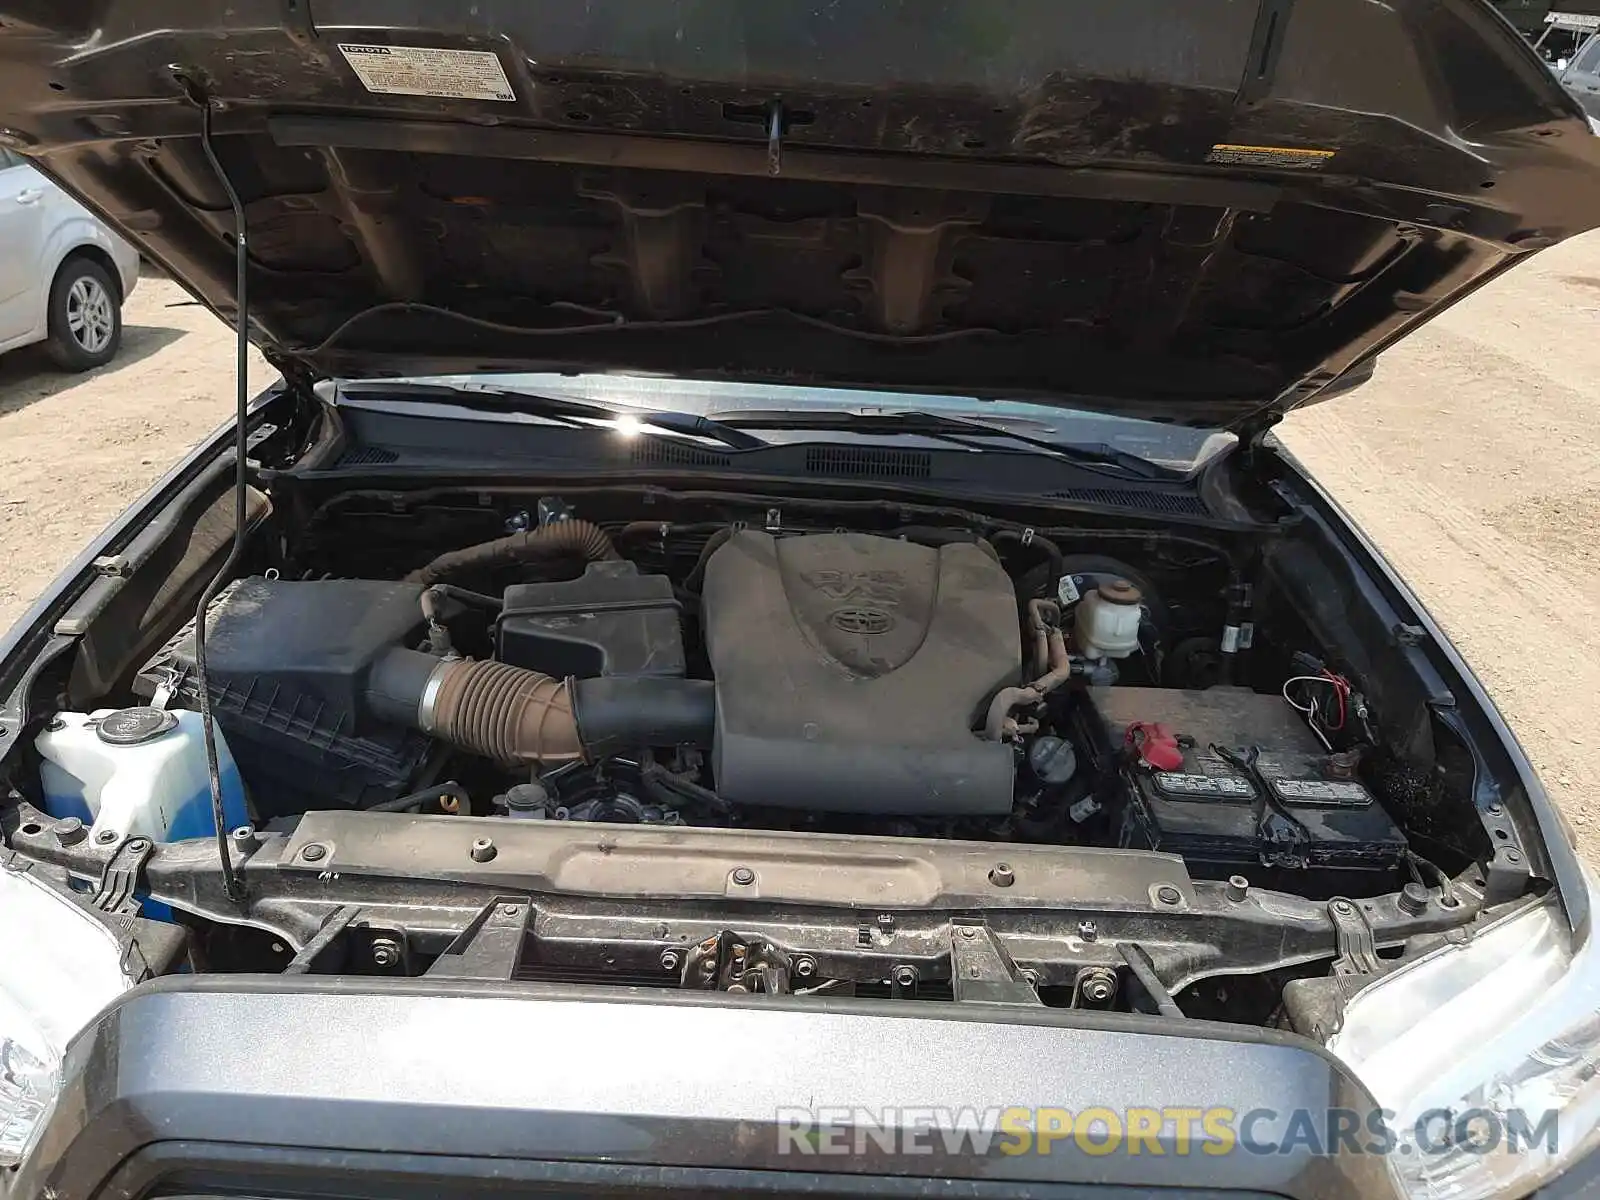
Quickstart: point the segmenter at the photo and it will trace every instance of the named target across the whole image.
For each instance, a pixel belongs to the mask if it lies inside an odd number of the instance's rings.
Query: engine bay
[[[1423,945],[1514,885],[1480,865],[1484,836],[1442,744],[1428,766],[1408,750],[1398,691],[1374,701],[1360,665],[1319,637],[1266,554],[1197,528],[1042,525],[911,504],[786,500],[724,492],[666,494],[619,487],[559,491],[335,491],[285,537],[267,538],[206,609],[206,695],[201,695],[193,621],[170,630],[99,704],[59,709],[34,738],[38,775],[22,777],[12,847],[63,867],[109,903],[180,931],[191,968],[449,975],[500,910],[527,924],[500,976],[560,981],[962,999],[966,922],[977,919],[996,956],[972,965],[1039,1004],[1159,1009],[1181,992],[1184,1010],[1275,1024],[1316,1020],[1331,961],[1374,967],[1337,906],[1361,912],[1372,946]],[[203,745],[206,705],[215,721],[228,860],[218,863]],[[105,891],[133,846],[147,893]],[[1065,942],[1049,912],[1080,913]]]
[[[285,577],[276,570],[235,580],[212,603],[208,628],[211,705],[263,829],[285,829],[312,808],[1126,847],[1181,853],[1193,871],[1223,878],[1241,868],[1296,872],[1299,891],[1386,890],[1405,864],[1406,839],[1361,773],[1363,697],[1330,668],[1308,666],[1273,695],[1217,678],[1228,664],[1220,628],[1210,655],[1174,640],[1172,606],[1138,566],[1100,555],[1070,554],[1045,536],[930,526],[875,532],[722,526],[679,533],[668,524],[610,532],[550,496],[539,501],[545,521],[441,554],[397,580]],[[192,622],[139,671],[133,690],[145,706],[199,709]]]

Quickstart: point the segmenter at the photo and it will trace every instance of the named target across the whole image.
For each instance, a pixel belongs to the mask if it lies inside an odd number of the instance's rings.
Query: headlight
[[[1328,1046],[1364,1082],[1382,1108],[1390,1110],[1398,1143],[1388,1162],[1398,1181],[1418,1200],[1473,1200],[1524,1195],[1595,1147],[1600,1126],[1600,953],[1592,936],[1577,949],[1561,910],[1551,901],[1495,923],[1464,944],[1442,947],[1364,990],[1349,1004],[1344,1025]]]
[[[121,951],[111,931],[65,897],[21,874],[0,868],[0,1031],[0,1167],[14,1166],[27,1154],[59,1092],[62,1055],[66,1045],[108,1003],[131,985],[121,966]]]

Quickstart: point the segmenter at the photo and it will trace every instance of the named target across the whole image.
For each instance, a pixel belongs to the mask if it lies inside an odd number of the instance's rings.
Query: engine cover
[[[716,684],[717,720],[713,762],[718,790],[726,799],[748,805],[876,814],[943,815],[1005,813],[1012,806],[1013,754],[1010,747],[983,740],[972,731],[994,690],[1017,681],[1021,665],[1020,629],[1014,592],[1008,576],[986,547],[971,543],[934,547],[862,534],[842,533],[775,538],[765,532],[739,531],[712,554],[702,591],[707,644]]]

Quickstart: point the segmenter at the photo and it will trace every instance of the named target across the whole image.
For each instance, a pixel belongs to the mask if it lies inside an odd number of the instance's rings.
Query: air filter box
[[[267,816],[302,812],[306,807],[338,804],[359,807],[409,792],[431,748],[431,740],[418,732],[382,724],[363,716],[362,697],[372,661],[390,647],[415,645],[423,633],[419,585],[361,580],[287,581],[250,576],[226,587],[208,611],[207,668],[212,707],[259,810]],[[147,698],[163,695],[176,707],[199,708],[199,688],[194,666],[194,631],[192,622],[152,659],[137,678],[134,691]]]

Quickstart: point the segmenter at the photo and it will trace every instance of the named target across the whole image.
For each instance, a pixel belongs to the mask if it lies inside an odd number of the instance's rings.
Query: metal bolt
[[[108,828],[97,832],[95,836],[96,843],[101,844],[108,844],[116,841],[119,835],[114,829]]]
[[[1116,973],[1107,967],[1086,967],[1079,972],[1079,994],[1084,1001],[1094,1004],[1103,1004],[1109,1001],[1115,993],[1116,983]]]
[[[735,867],[731,873],[731,879],[734,884],[740,886],[748,886],[755,882],[755,872],[747,867]]]
[[[1039,982],[1039,974],[1036,969],[1028,968],[1019,969],[1019,974],[1020,978],[1031,986],[1037,986]]]
[[[892,975],[893,983],[903,988],[913,987],[918,983],[919,977],[916,967],[909,965],[901,965],[894,968]]]
[[[1227,879],[1225,887],[1225,895],[1228,900],[1236,902],[1243,901],[1247,897],[1250,885],[1248,879],[1241,875],[1233,875]]]
[[[1522,861],[1522,856],[1518,850],[1507,850],[1505,854],[1506,862],[1515,864]]]
[[[150,843],[149,839],[144,837],[135,837],[128,840],[127,844],[127,848],[132,851],[137,852],[143,851],[149,847]]]
[[[325,858],[327,854],[327,848],[321,843],[308,843],[302,848],[300,855],[303,860],[309,862],[317,862]]]
[[[65,721],[58,716],[51,719],[45,726],[46,730],[52,732],[60,731],[66,727]]]
[[[1157,889],[1157,899],[1159,903],[1166,905],[1176,905],[1182,902],[1182,896],[1177,888],[1170,886],[1163,886]]]
[[[679,951],[673,949],[667,949],[660,955],[660,966],[665,971],[678,971],[682,961]]]
[[[976,937],[976,928],[969,926],[962,927],[962,935],[964,938],[971,939]]]
[[[817,967],[816,961],[810,956],[803,955],[795,958],[793,967],[795,976],[802,978],[810,978],[816,973]]]
[[[471,843],[470,855],[473,860],[480,863],[486,863],[496,858],[497,850],[492,839],[485,837],[476,839]]]
[[[990,872],[988,878],[992,885],[999,887],[1010,887],[1015,881],[1014,869],[1008,863],[997,863]]]
[[[1095,922],[1088,920],[1084,920],[1079,922],[1078,931],[1080,936],[1084,941],[1091,942],[1097,940],[1098,932]]]
[[[1327,761],[1329,775],[1333,778],[1342,780],[1354,778],[1360,762],[1361,755],[1359,749],[1351,749],[1330,754]]]
[[[1399,897],[1398,903],[1401,910],[1411,915],[1418,915],[1426,909],[1428,902],[1428,891],[1420,884],[1413,881],[1404,885]]]
[[[70,817],[56,821],[52,826],[52,831],[59,845],[66,847],[72,846],[82,842],[87,835],[87,831],[80,818]]]
[[[1334,912],[1342,916],[1351,915],[1354,911],[1354,907],[1349,901],[1343,900],[1338,900],[1333,903],[1332,907]]]
[[[521,909],[519,905],[513,904],[507,904],[502,906],[501,912],[503,916],[510,918],[514,918],[519,915]]]
[[[1487,810],[1490,815],[1498,816],[1503,812],[1502,805],[1498,803],[1494,803],[1489,805]]]
[[[388,938],[377,938],[371,944],[371,955],[374,965],[381,967],[391,967],[400,961],[400,948],[397,942]]]

